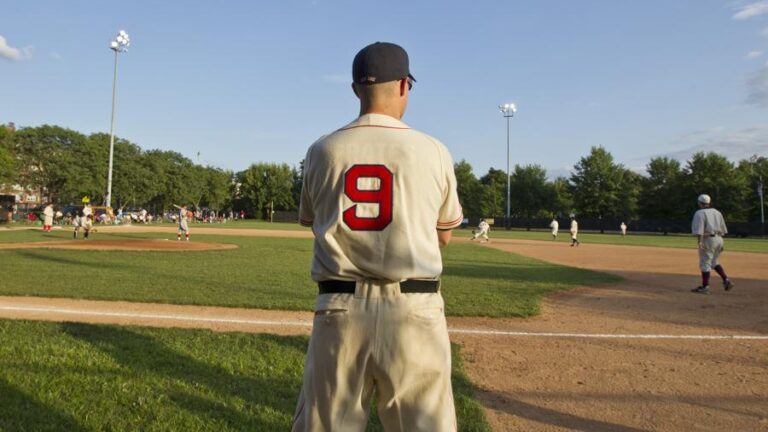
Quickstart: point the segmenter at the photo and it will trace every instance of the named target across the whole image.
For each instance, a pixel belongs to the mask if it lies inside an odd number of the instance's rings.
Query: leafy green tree
[[[250,214],[260,215],[266,219],[269,215],[269,209],[280,210],[296,210],[296,205],[292,193],[294,185],[294,175],[290,167],[286,164],[277,164],[260,163],[251,165],[248,169],[236,174],[236,180],[239,185],[239,204]]]
[[[164,209],[170,208],[174,204],[180,205],[185,204],[200,205],[203,180],[191,160],[176,152],[170,151],[151,150],[145,153],[146,163],[153,179],[159,183],[159,189],[156,195],[150,201],[153,206]]]
[[[552,197],[549,209],[552,217],[565,217],[574,211],[573,199],[571,191],[571,186],[565,177],[557,177],[550,185]]]
[[[570,180],[573,186],[574,202],[577,211],[582,215],[601,218],[618,216],[620,205],[620,195],[623,167],[614,163],[612,155],[602,147],[592,147],[590,155],[582,158],[574,167],[574,172]]]
[[[735,169],[734,164],[728,161],[725,157],[712,152],[706,153],[699,152],[693,155],[692,159],[688,161],[683,177],[683,189],[686,193],[684,197],[688,199],[691,211],[695,209],[696,198],[699,194],[706,193],[712,197],[713,205],[717,208],[726,216],[727,220],[736,221],[745,221],[747,217],[746,195],[748,188],[748,181],[743,172]]]
[[[21,129],[14,134],[14,152],[17,156],[18,178],[21,185],[39,191],[53,201],[60,201],[62,197],[66,198],[67,190],[67,185],[74,181],[87,181],[83,177],[83,170],[78,168],[74,155],[74,149],[85,144],[86,137],[82,134],[72,130],[50,125],[45,125],[37,127]]]
[[[616,209],[615,216],[621,219],[625,222],[634,219],[638,216],[639,206],[639,198],[641,190],[641,185],[642,177],[638,174],[628,169],[621,167],[618,172],[619,178],[618,205]]]
[[[482,197],[482,186],[473,173],[471,165],[464,160],[454,164],[454,171],[457,182],[457,190],[460,202],[465,216],[483,216],[481,201]]]
[[[205,167],[205,185],[203,191],[202,205],[215,210],[220,210],[229,205],[230,199],[229,186],[231,182],[232,176],[231,172],[212,167]]]
[[[7,126],[3,124],[0,124],[0,185],[11,184],[16,181],[16,175],[13,148],[13,136],[15,132]]]
[[[551,207],[552,197],[552,189],[547,185],[546,171],[540,165],[528,165],[524,166],[516,165],[511,178],[511,206],[513,214],[525,218],[546,217],[546,208]]]
[[[480,178],[480,182],[482,186],[481,194],[482,198],[480,207],[481,215],[491,217],[502,217],[506,215],[506,197],[507,179],[506,172],[492,168],[490,168],[487,174]]]
[[[688,218],[690,206],[683,204],[682,185],[683,171],[678,161],[667,157],[658,157],[650,160],[646,167],[647,177],[643,177],[640,181],[641,188],[639,198],[639,207],[638,211],[641,217],[649,219],[666,220],[678,220]]]
[[[768,192],[765,185],[768,185],[768,158],[756,155],[748,159],[740,161],[737,168],[741,175],[746,178],[745,207],[748,221],[760,221],[761,214],[760,207],[760,199],[758,193],[758,185],[762,177],[763,189],[763,193]],[[768,213],[768,206],[764,195],[763,202],[763,216]]]
[[[105,144],[94,138],[93,134],[67,148],[62,157],[68,163],[67,174],[63,180],[62,188],[60,192],[60,202],[65,203],[74,203],[79,204],[84,196],[88,196],[95,203],[103,202],[106,191],[108,159],[108,140]]]

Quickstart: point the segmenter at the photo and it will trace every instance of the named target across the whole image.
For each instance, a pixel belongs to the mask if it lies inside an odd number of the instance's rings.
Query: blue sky
[[[3,2],[0,15],[0,123],[13,122],[21,126],[55,124],[84,132],[109,131],[113,59],[108,43],[121,28],[129,33],[133,46],[119,58],[116,134],[149,149],[175,150],[204,164],[238,171],[257,161],[298,164],[311,142],[355,118],[358,103],[350,89],[352,57],[360,48],[374,41],[393,41],[407,48],[416,82],[404,121],[444,141],[456,160],[466,159],[480,176],[491,167],[506,169],[506,123],[496,106],[514,101],[520,110],[511,121],[511,164],[540,164],[552,175],[565,175],[591,146],[602,145],[627,167],[640,169],[654,156],[667,155],[686,160],[693,151],[718,151],[735,161],[755,154],[768,156],[768,0],[722,1],[707,0],[587,1],[423,1],[372,3],[345,1],[146,1],[122,2],[68,1],[10,1]]]

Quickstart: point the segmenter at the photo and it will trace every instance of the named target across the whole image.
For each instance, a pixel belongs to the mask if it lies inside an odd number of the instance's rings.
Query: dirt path
[[[519,337],[500,343],[499,337],[460,337],[470,376],[476,385],[496,431],[759,431],[768,429],[768,340],[630,339]],[[626,278],[623,283],[597,288],[580,288],[548,297],[540,316],[524,322],[528,325],[566,332],[592,334],[705,335],[768,334],[768,258],[764,255],[726,252],[722,262],[738,285],[731,293],[716,288],[711,295],[695,295],[687,291],[698,283],[696,250],[590,245],[575,248],[546,242],[502,240],[492,242],[492,247],[562,264],[609,272]]]
[[[530,319],[449,318],[453,340],[461,344],[469,375],[480,390],[479,395],[495,431],[768,431],[768,308],[768,255],[726,252],[722,262],[738,286],[730,293],[715,288],[710,296],[692,294],[688,290],[697,284],[695,250],[582,244],[578,249],[559,243],[513,240],[496,240],[488,246],[566,265],[611,272],[626,279],[615,285],[594,288],[584,287],[551,296],[543,303],[541,316]],[[311,313],[52,299],[0,297],[0,316],[5,317],[145,325],[193,327],[286,334],[309,334]],[[309,237],[310,233],[197,228],[199,234]],[[758,339],[729,338],[734,335],[762,337]],[[492,335],[492,331],[517,333]],[[135,227],[118,228],[139,232]],[[156,229],[162,232],[175,232],[166,228]]]

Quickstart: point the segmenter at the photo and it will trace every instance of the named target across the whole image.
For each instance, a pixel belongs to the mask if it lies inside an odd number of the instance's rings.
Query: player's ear
[[[401,97],[405,96],[406,92],[406,89],[408,85],[408,79],[406,78],[399,81],[399,91],[400,97]]]

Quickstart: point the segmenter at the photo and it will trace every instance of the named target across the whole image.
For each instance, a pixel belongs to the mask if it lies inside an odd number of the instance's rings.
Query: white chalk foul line
[[[0,310],[4,311],[19,312],[50,313],[71,315],[112,317],[118,318],[151,319],[186,321],[231,324],[240,324],[268,326],[312,327],[312,322],[283,320],[263,320],[201,317],[188,315],[179,315],[115,312],[104,312],[85,310],[37,307],[0,306]],[[605,334],[581,333],[529,332],[471,329],[451,328],[448,332],[459,334],[485,335],[517,337],[583,338],[612,339],[679,339],[706,340],[768,340],[768,335],[678,335],[656,334]]]
[[[311,327],[313,323],[298,321],[281,321],[259,320],[243,319],[221,318],[211,318],[183,315],[154,314],[140,313],[104,312],[84,310],[52,308],[30,307],[0,306],[0,310],[20,312],[37,312],[86,316],[95,316],[120,318],[153,319],[218,323],[244,324],[257,325],[265,325]]]
[[[518,337],[532,336],[537,337],[568,338],[586,338],[609,339],[684,339],[707,340],[768,340],[768,336],[756,335],[679,335],[657,334],[606,334],[584,333],[565,333],[543,332],[525,332],[486,330],[469,329],[451,329],[448,331],[452,333],[465,334],[492,335]]]

